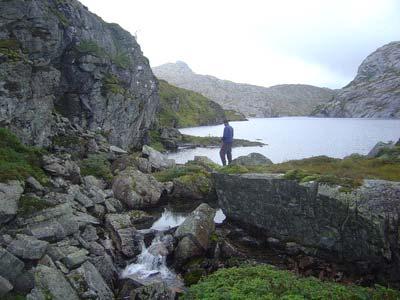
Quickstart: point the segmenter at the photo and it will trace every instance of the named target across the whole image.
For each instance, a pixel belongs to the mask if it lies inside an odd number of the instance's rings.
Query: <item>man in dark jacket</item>
[[[224,120],[224,130],[222,139],[222,144],[220,152],[221,161],[224,166],[226,165],[226,160],[225,156],[227,156],[228,162],[228,164],[230,164],[232,160],[232,151],[233,133],[233,129],[229,124],[228,120]]]

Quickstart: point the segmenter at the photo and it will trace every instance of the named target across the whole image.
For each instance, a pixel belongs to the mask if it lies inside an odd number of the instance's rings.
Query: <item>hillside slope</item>
[[[296,115],[308,115],[319,104],[327,102],[332,98],[334,91],[326,88],[321,88],[308,85],[280,85],[269,88],[246,84],[242,84],[220,79],[207,75],[200,75],[193,72],[186,63],[178,61],[179,62],[166,64],[153,68],[153,72],[157,77],[165,80],[179,87],[195,91],[202,94],[221,105],[225,109],[232,109],[251,117],[291,116]]]
[[[352,117],[375,118],[400,118],[400,42],[392,42],[378,49],[367,57],[362,63],[359,68],[355,79],[342,89],[338,91],[337,95],[328,103],[317,108],[312,114],[316,116],[333,117]]]
[[[160,109],[157,116],[160,124],[163,127],[176,127],[178,128],[196,126],[222,124],[225,118],[229,118],[232,119],[232,115],[225,112],[220,105],[212,101],[198,93],[188,90],[176,87],[161,79],[159,82],[160,105]]]
[[[144,131],[152,124],[159,103],[157,81],[135,38],[116,24],[109,24],[90,12],[79,2],[75,0],[62,1],[58,0],[11,0],[0,2],[0,87],[0,126],[8,126],[26,143],[41,146],[50,144],[54,131],[55,121],[53,112],[57,112],[66,117],[76,126],[86,129],[104,132],[111,143],[126,148],[138,146]]]

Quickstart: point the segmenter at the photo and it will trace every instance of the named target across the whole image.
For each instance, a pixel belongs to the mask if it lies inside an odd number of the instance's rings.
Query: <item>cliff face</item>
[[[179,87],[195,91],[202,94],[221,105],[225,109],[230,109],[238,111],[247,116],[254,117],[288,116],[299,115],[309,115],[314,108],[321,103],[325,103],[332,99],[334,91],[326,88],[321,88],[308,85],[279,85],[268,88],[246,84],[242,84],[220,79],[207,75],[200,75],[195,73],[183,62],[165,64],[152,69],[157,77],[165,80]]]
[[[366,58],[360,66],[357,74],[354,80],[348,85],[339,91],[332,101],[316,109],[313,113],[316,116],[339,117],[354,117],[377,118],[400,118],[400,42],[392,42],[378,49]]]
[[[127,148],[139,145],[143,131],[151,125],[159,104],[157,80],[153,75],[147,59],[143,56],[140,47],[131,35],[116,24],[109,24],[90,12],[76,0],[13,0],[0,2],[0,125],[10,127],[26,143],[42,146],[51,144],[52,128],[55,124],[53,112],[57,112],[71,120],[73,124],[90,130],[104,132],[111,143]]]

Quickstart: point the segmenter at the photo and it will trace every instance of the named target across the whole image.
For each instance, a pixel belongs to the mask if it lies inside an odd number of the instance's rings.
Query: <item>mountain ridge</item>
[[[175,63],[169,63],[156,67],[152,67],[153,71],[156,76],[169,82],[174,85],[200,93],[221,105],[225,109],[231,109],[239,111],[249,117],[269,117],[291,115],[309,115],[316,105],[326,102],[332,98],[334,91],[330,89],[315,87],[310,85],[296,84],[284,84],[268,87],[253,85],[246,83],[238,83],[228,80],[223,80],[211,75],[202,75],[195,73],[184,61],[178,61]]]

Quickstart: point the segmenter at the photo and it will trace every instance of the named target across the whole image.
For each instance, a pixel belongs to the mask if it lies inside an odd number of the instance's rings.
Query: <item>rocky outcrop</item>
[[[400,199],[400,186],[399,182],[375,181],[365,181],[364,185],[352,194],[344,194],[326,186],[319,186],[315,183],[300,184],[295,181],[283,179],[280,175],[264,174],[229,175],[215,174],[215,181],[219,204],[228,218],[255,230],[256,234],[260,237],[277,239],[286,243],[287,247],[309,254],[314,254],[336,260],[341,260],[377,268],[381,271],[386,267],[398,268],[399,247],[397,237],[400,231],[398,224],[398,215]],[[287,243],[293,243],[300,245],[294,248]],[[394,277],[399,276],[393,273]]]
[[[316,105],[327,102],[332,99],[334,91],[326,88],[321,88],[308,85],[279,85],[268,88],[246,84],[242,84],[220,79],[207,75],[200,75],[193,72],[186,63],[178,61],[179,62],[166,64],[153,68],[155,75],[159,78],[163,79],[176,86],[197,92],[205,96],[219,104],[225,109],[238,111],[249,117],[265,117],[280,116],[309,115]]]
[[[0,224],[5,223],[12,219],[16,214],[18,209],[18,203],[22,193],[23,193],[23,187],[19,181],[11,181],[7,183],[0,183]]]
[[[0,2],[0,16],[2,20],[0,28],[0,125],[10,127],[26,143],[42,146],[50,144],[56,122],[53,114],[54,110],[66,117],[76,126],[104,133],[112,144],[125,148],[141,146],[143,134],[153,121],[159,103],[157,82],[135,38],[116,24],[109,24],[90,12],[79,1],[35,0],[31,1],[13,0]]]
[[[334,98],[328,103],[317,108],[313,113],[314,116],[333,117],[351,117],[374,118],[400,118],[400,81],[399,77],[400,71],[400,42],[392,42],[378,49],[367,57],[362,63],[354,80],[337,92]]]
[[[181,264],[185,262],[190,258],[204,254],[209,245],[211,235],[215,229],[214,218],[215,214],[215,210],[208,205],[204,203],[196,208],[185,220],[178,228],[175,233],[175,237],[179,240],[177,247],[175,250],[174,256],[177,264]]]
[[[259,153],[250,153],[249,155],[243,156],[238,157],[233,160],[232,160],[231,164],[234,165],[245,165],[249,166],[262,165],[269,165],[273,164],[272,161],[263,155]]]

